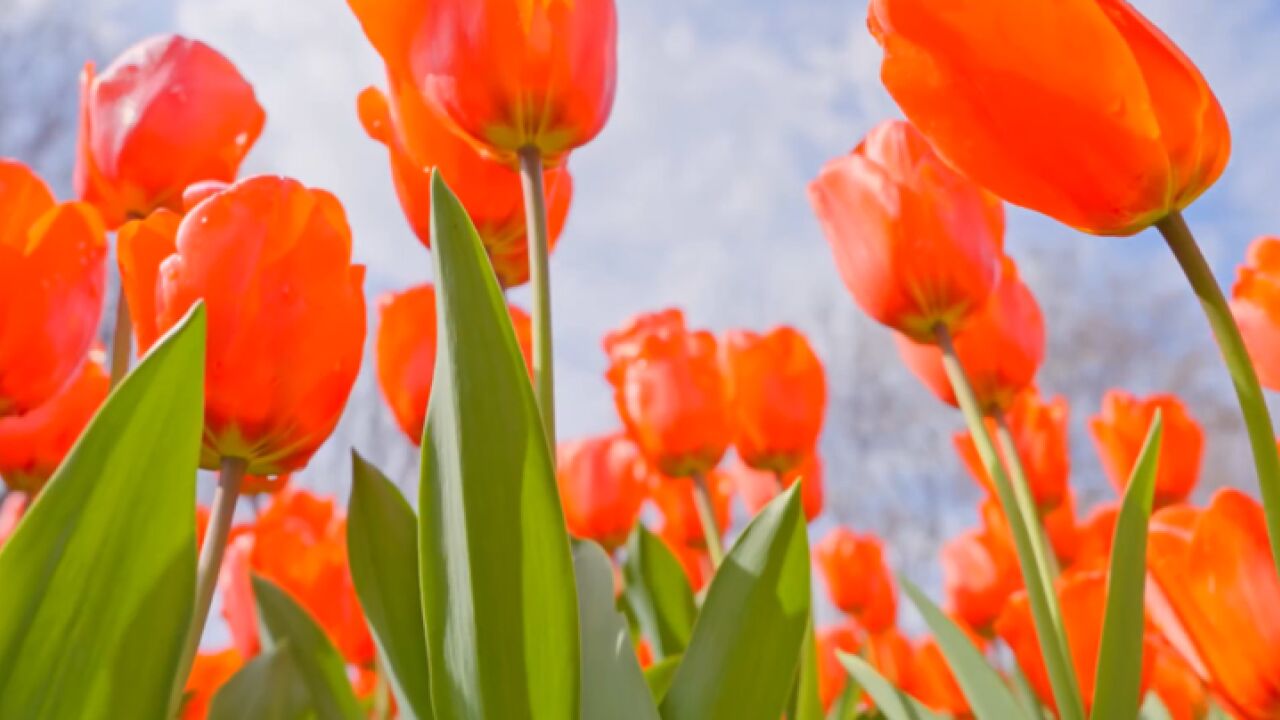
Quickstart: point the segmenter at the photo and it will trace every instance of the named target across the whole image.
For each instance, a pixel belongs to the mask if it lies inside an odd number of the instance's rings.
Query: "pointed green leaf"
[[[682,653],[688,644],[698,612],[696,602],[683,567],[664,542],[638,523],[626,546],[626,557],[623,567],[626,598],[645,636],[649,641],[656,657],[661,658]]]
[[[1107,586],[1107,603],[1095,679],[1095,688],[1091,718],[1098,720],[1137,716],[1141,701],[1141,676],[1145,629],[1144,600],[1148,522],[1152,511],[1162,432],[1162,418],[1157,411],[1142,450],[1132,471],[1117,519]]]
[[[307,687],[292,658],[289,644],[286,640],[262,652],[233,675],[217,692],[210,703],[207,720],[242,720],[246,718],[257,720],[298,720],[314,716]]]
[[[816,640],[811,616],[805,630],[804,643],[802,647],[800,665],[796,680],[796,685],[793,689],[790,711],[787,716],[792,720],[823,720],[824,714],[819,692],[818,666]]]
[[[356,590],[398,703],[401,716],[407,720],[432,718],[426,642],[419,588],[419,567],[417,553],[417,519],[412,508],[393,484],[380,471],[353,451],[353,483],[349,506],[347,537],[351,571]]]
[[[871,697],[880,713],[888,720],[941,720],[943,716],[933,712],[885,679],[879,672],[861,657],[837,651],[837,657],[854,679]]]
[[[1010,692],[1002,677],[990,665],[964,632],[958,627],[923,593],[904,576],[900,582],[933,634],[975,717],[981,720],[1010,720],[1027,717]]]
[[[613,718],[619,720],[657,720],[658,714],[639,664],[625,620],[615,606],[613,568],[603,550],[594,542],[582,542],[575,545],[573,552],[577,582],[582,648],[582,718]]]
[[[796,485],[773,501],[750,523],[715,573],[690,642],[660,709],[667,720],[723,718],[775,720],[783,713],[798,665],[809,613],[810,593],[810,564],[805,521]]]
[[[0,560],[0,718],[146,718],[163,717],[193,606],[195,566],[195,480],[203,423],[205,312],[200,304],[161,341],[109,397],[1,551]]]
[[[352,720],[363,717],[361,707],[355,697],[346,674],[345,661],[306,610],[301,607],[281,588],[265,578],[254,576],[252,582],[261,622],[265,630],[265,639],[268,646],[288,642],[289,656],[293,666],[306,689],[310,706],[318,720]]]
[[[644,671],[645,679],[655,703],[661,703],[669,688],[682,659],[682,655],[672,655],[657,661]]]
[[[577,718],[580,676],[576,594],[571,554],[549,449],[505,303],[481,242],[458,200],[437,173],[433,176],[431,222],[438,297],[438,353],[423,442],[419,529],[422,598],[427,631],[433,707],[438,718]]]

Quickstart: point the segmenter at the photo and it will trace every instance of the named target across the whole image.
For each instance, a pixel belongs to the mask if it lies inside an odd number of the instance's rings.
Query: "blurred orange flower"
[[[648,492],[662,515],[657,533],[675,545],[704,549],[706,539],[695,501],[695,481],[688,477],[665,477],[651,471],[648,475]],[[719,471],[713,471],[705,477],[714,516],[722,534],[728,528],[730,513],[731,480]]]
[[[872,535],[858,535],[843,527],[835,527],[814,547],[813,556],[826,583],[831,602],[840,610],[854,617],[863,628],[873,635],[893,626],[896,619],[896,584],[885,560],[882,540]]]
[[[243,666],[244,661],[238,650],[232,647],[224,650],[213,652],[201,652],[196,657],[189,677],[186,682],[184,699],[181,712],[181,720],[202,720],[207,716],[210,704],[214,696],[224,683]]]
[[[433,381],[437,346],[436,295],[434,285],[424,284],[400,292],[383,295],[378,301],[379,323],[376,340],[377,379],[383,396],[403,432],[415,445],[420,444]],[[531,368],[532,334],[530,317],[522,310],[511,304],[509,311],[515,333],[527,367]]]
[[[949,610],[966,626],[980,633],[988,632],[1012,594],[1023,587],[1017,558],[1008,542],[995,536],[991,530],[986,528],[970,530],[945,543],[941,551],[944,593]]]
[[[915,653],[911,644],[896,627],[891,625],[876,631],[868,630],[866,640],[866,654],[869,661],[882,676],[898,688],[909,688],[914,684],[915,666],[914,668]]]
[[[833,704],[843,692],[848,683],[848,672],[839,661],[837,652],[856,654],[862,646],[861,629],[854,623],[847,621],[842,624],[818,629],[815,634],[819,695],[824,710],[830,710]]]
[[[824,230],[845,285],[863,310],[876,320],[920,342],[933,342],[935,325],[943,324],[954,331],[983,306],[998,282],[1003,243],[1004,215],[1000,201],[947,165],[912,124],[901,121],[887,121],[875,127],[851,154],[830,161],[809,187],[810,200]]]
[[[1208,715],[1209,707],[1209,697],[1204,683],[1180,656],[1171,648],[1161,643],[1152,643],[1147,646],[1148,650],[1155,650],[1152,662],[1151,692],[1158,696],[1169,713],[1171,720],[1200,720]]]
[[[647,477],[649,472],[637,447],[621,432],[563,443],[558,448],[557,477],[568,530],[576,537],[594,540],[611,552],[624,543],[634,527],[647,494]]]
[[[1065,398],[1058,396],[1046,401],[1041,399],[1036,389],[1032,388],[1016,395],[1005,416],[1020,460],[1026,473],[1029,485],[1037,505],[1042,512],[1051,510],[1061,503],[1066,492],[1070,473],[1070,457],[1068,439],[1069,407]],[[989,494],[995,494],[995,486],[979,456],[975,442],[967,430],[953,436],[956,449],[969,472]],[[988,431],[994,438],[996,431],[996,423],[988,418]],[[1008,466],[1002,450],[997,447],[1002,463]]]
[[[885,52],[880,78],[904,112],[955,167],[1008,201],[1038,211],[1080,230],[1105,235],[1132,235],[1174,211],[1185,208],[1219,177],[1229,157],[1230,139],[1225,114],[1201,74],[1181,50],[1124,0],[996,0],[960,13],[930,0],[871,0],[868,25]]]
[[[75,180],[77,194],[97,207],[111,229],[160,208],[181,211],[184,188],[201,180],[233,181],[242,160],[259,136],[266,119],[251,87],[230,61],[204,43],[175,35],[150,37],[127,50],[98,76],[92,63],[87,63],[81,78],[81,114]]]
[[[13,490],[36,494],[54,473],[106,398],[109,390],[109,379],[100,349],[90,353],[74,376],[53,398],[25,415],[0,418],[0,477]]]
[[[1063,502],[1055,509],[1042,515],[1040,520],[1048,541],[1048,549],[1052,550],[1059,564],[1064,567],[1071,565],[1079,550],[1080,537],[1075,511],[1074,493],[1069,487]],[[996,497],[988,496],[981,501],[979,511],[985,529],[989,532],[992,539],[1005,545],[1009,553],[1016,555],[1016,548],[1010,527],[1006,519],[1002,505]]]
[[[968,703],[935,639],[929,636],[916,646],[913,658],[910,684],[904,689],[929,709],[958,718],[968,718],[972,716]],[[981,646],[980,642],[975,639],[975,644]]]
[[[1121,390],[1110,390],[1103,398],[1101,412],[1090,420],[1089,427],[1108,478],[1118,491],[1123,493],[1157,411],[1162,412],[1163,430],[1156,480],[1155,505],[1160,507],[1179,502],[1189,496],[1198,481],[1204,446],[1204,431],[1179,399],[1172,395],[1154,395],[1142,400]]]
[[[763,335],[743,330],[727,332],[721,344],[732,416],[734,443],[742,460],[751,467],[785,473],[795,468],[814,451],[822,426],[826,403],[826,381],[822,364],[803,335],[791,327],[781,327]]]
[[[1044,356],[1045,344],[1044,322],[1039,306],[1030,290],[1019,278],[1015,263],[1006,257],[998,285],[986,305],[969,321],[955,338],[955,349],[982,408],[988,412],[1007,409],[1021,392],[1031,387]],[[958,404],[943,367],[942,352],[936,345],[919,344],[899,334],[896,338],[899,352],[908,369],[943,401],[954,406]]]
[[[1078,526],[1076,550],[1073,560],[1074,566],[1082,568],[1104,569],[1109,566],[1113,544],[1114,534],[1120,506],[1119,501],[1111,501],[1095,507],[1091,512]]]
[[[779,477],[775,472],[750,468],[737,458],[730,462],[725,471],[733,481],[736,490],[751,516],[758,513],[785,488],[789,488],[796,482],[801,482],[801,501],[807,520],[811,522],[822,512],[824,502],[823,469],[821,459],[815,454],[809,456],[794,469]]]
[[[0,417],[29,412],[53,397],[80,367],[94,339],[102,311],[107,247],[104,229],[97,212],[87,204],[76,202],[58,204],[45,184],[29,168],[15,161],[0,158],[0,329]]]
[[[173,253],[159,262],[159,233],[123,231],[120,238],[122,280],[131,299],[154,294],[154,317],[145,303],[130,308],[141,346],[146,346],[146,327],[162,333],[176,324],[196,301],[204,300],[208,314],[206,357],[206,404],[202,467],[216,469],[223,458],[246,459],[251,475],[276,475],[301,469],[334,428],[342,412],[360,366],[365,334],[364,267],[351,265],[351,235],[341,205],[331,193],[307,188],[293,180],[272,175],[243,180],[204,200],[180,221]]]
[[[1231,308],[1261,382],[1265,386],[1273,390],[1280,390],[1280,237],[1259,237],[1249,246],[1245,262],[1238,269],[1236,282],[1233,286]]]

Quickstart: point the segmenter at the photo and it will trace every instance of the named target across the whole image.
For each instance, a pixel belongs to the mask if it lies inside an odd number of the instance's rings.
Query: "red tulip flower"
[[[93,351],[73,377],[53,398],[25,415],[0,418],[0,475],[11,490],[36,494],[54,473],[106,398],[109,390],[109,379],[100,351]]]
[[[852,616],[870,633],[877,633],[893,626],[896,619],[896,584],[884,558],[883,544],[880,539],[870,535],[860,536],[843,527],[838,527],[830,531],[814,548],[814,558],[825,580],[832,603],[840,610]]]
[[[208,180],[230,182],[235,178],[241,162],[258,137],[266,119],[250,85],[230,61],[204,43],[173,35],[152,37],[128,49],[98,76],[92,63],[87,63],[82,77],[81,120],[75,184],[79,197],[97,206],[112,229],[131,219],[144,217],[159,208],[181,211],[182,193],[190,184]]]
[[[1245,342],[1261,383],[1271,390],[1280,390],[1280,237],[1263,237],[1254,241],[1249,247],[1245,263],[1239,267],[1237,280],[1233,288],[1231,309]]]
[[[646,498],[648,470],[638,449],[624,434],[616,433],[561,444],[558,450],[557,477],[568,530],[576,537],[594,540],[611,552],[624,543],[637,522],[642,504]]]
[[[868,23],[884,54],[880,78],[902,109],[953,166],[1008,201],[1038,211],[1080,230],[1103,235],[1131,235],[1193,202],[1224,170],[1231,145],[1224,112],[1196,66],[1166,37],[1125,0],[999,0],[958,11],[932,0],[871,0]]]
[[[277,475],[301,469],[331,433],[342,412],[359,369],[365,336],[364,267],[351,265],[351,235],[341,205],[333,195],[282,177],[262,176],[243,180],[205,199],[181,220],[170,255],[158,248],[165,236],[154,227],[121,231],[120,243],[122,277],[140,345],[174,326],[197,301],[204,300],[209,315],[206,348],[206,404],[202,467],[216,469],[224,457],[245,460],[248,474]],[[153,296],[152,304],[133,300]]]
[[[1059,396],[1047,401],[1041,399],[1033,388],[1015,396],[1006,415],[1019,459],[1026,473],[1029,486],[1040,511],[1050,511],[1061,503],[1066,492],[1070,471],[1070,458],[1068,442],[1069,408],[1066,400]],[[978,454],[977,447],[970,433],[965,431],[955,435],[953,439],[957,451],[969,472],[989,494],[995,495],[995,486]],[[987,420],[988,431],[993,437],[997,427],[992,420]],[[1002,461],[1007,463],[1002,449],[996,448]]]
[[[754,468],[785,473],[795,468],[814,451],[821,430],[826,404],[826,381],[822,364],[802,334],[792,328],[782,327],[763,335],[748,331],[734,331],[726,334],[721,345],[733,424],[734,443],[743,462]]]
[[[1152,665],[1150,692],[1158,696],[1169,713],[1171,720],[1201,720],[1209,714],[1209,697],[1204,683],[1176,651],[1164,644],[1149,644],[1148,649],[1155,649]]]
[[[107,247],[103,225],[93,208],[81,202],[57,204],[51,192],[31,170],[16,161],[0,159],[0,329],[0,418],[30,412],[54,396],[81,365],[94,339],[102,311]]]
[[[969,704],[957,682],[936,640],[930,637],[918,644],[914,653],[910,683],[906,690],[928,708],[948,716],[965,718],[972,716]],[[975,645],[980,646],[980,642],[975,641]]]
[[[848,672],[839,661],[837,652],[856,655],[862,644],[861,629],[854,624],[847,622],[843,624],[819,629],[815,632],[819,696],[824,710],[830,710],[832,705],[839,697],[848,683]]]
[[[433,285],[423,284],[402,292],[384,295],[378,302],[380,320],[376,339],[377,377],[381,391],[402,431],[415,445],[421,442],[427,409],[433,381],[437,346],[436,294]],[[508,308],[518,341],[525,358],[526,366],[531,367],[531,337],[530,319],[524,311],[513,305]]]
[[[658,533],[672,544],[701,550],[705,547],[706,539],[695,501],[695,484],[693,479],[686,477],[665,477],[651,472],[648,476],[648,492],[659,510],[661,517]],[[728,526],[730,518],[730,503],[731,481],[718,470],[707,474],[706,481],[710,501],[717,526],[723,532]]]
[[[965,625],[980,633],[988,632],[1011,596],[1023,586],[1017,557],[1006,540],[997,536],[989,529],[969,531],[947,542],[941,550],[944,590],[949,610]]]
[[[1033,294],[1019,278],[1014,262],[1006,257],[998,286],[989,301],[955,338],[955,349],[982,408],[988,413],[1009,408],[1018,394],[1031,387],[1044,356],[1046,338],[1042,314]],[[954,392],[944,370],[941,351],[937,346],[919,344],[900,334],[896,339],[902,360],[916,377],[946,403],[957,406]]]
[[[1158,410],[1163,416],[1163,434],[1159,454],[1155,493],[1155,506],[1160,507],[1180,502],[1189,496],[1198,481],[1204,448],[1204,431],[1180,400],[1172,395],[1156,395],[1142,400],[1124,391],[1112,390],[1103,397],[1101,413],[1090,420],[1090,430],[1108,478],[1118,491],[1123,493]]]
[[[815,454],[810,456],[794,469],[782,475],[770,471],[753,469],[736,459],[726,468],[726,474],[732,478],[736,490],[751,515],[757,514],[784,489],[789,488],[797,482],[801,483],[801,500],[807,521],[812,522],[822,511],[824,502],[823,469],[821,459]]]
[[[887,121],[874,128],[852,153],[829,162],[809,187],[810,200],[827,237],[845,285],[865,312],[876,320],[920,342],[933,342],[938,324],[956,331],[969,316],[979,311],[996,286],[1000,271],[1004,226],[1003,208],[997,199],[946,164],[913,126],[903,121]]]
[[[244,664],[244,660],[237,648],[232,647],[219,651],[199,653],[196,657],[184,690],[184,699],[181,709],[181,720],[204,720],[207,716],[210,704],[217,692]]]
[[[1096,506],[1079,525],[1077,535],[1077,548],[1073,562],[1076,567],[1100,569],[1104,569],[1109,566],[1113,544],[1115,528],[1118,517],[1120,505],[1118,501],[1112,501]]]

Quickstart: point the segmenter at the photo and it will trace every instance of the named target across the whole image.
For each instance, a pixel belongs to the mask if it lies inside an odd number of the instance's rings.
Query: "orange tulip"
[[[715,338],[707,331],[686,331],[678,312],[671,322],[641,316],[623,329],[609,334],[604,342],[611,361],[607,376],[614,389],[616,406],[627,429],[650,463],[662,473],[672,477],[685,477],[708,472],[718,464],[730,441],[732,428],[725,384],[718,358]]]
[[[430,248],[430,186],[432,169],[439,171],[467,210],[489,255],[501,286],[510,288],[525,284],[529,278],[528,243],[525,226],[526,219],[520,177],[512,167],[485,157],[448,127],[445,121],[418,96],[411,86],[392,77],[392,102],[376,88],[366,88],[357,99],[360,118],[368,135],[388,148],[392,174],[400,204],[417,238]],[[553,249],[567,218],[574,184],[566,166],[544,171],[550,244]]]
[[[830,710],[835,701],[840,697],[848,683],[848,672],[839,661],[837,653],[856,654],[862,645],[861,630],[854,624],[847,622],[843,624],[818,629],[815,634],[819,695],[824,710]]]
[[[157,290],[159,283],[161,263],[176,252],[175,241],[182,218],[178,213],[161,209],[141,220],[128,222],[117,230],[117,261],[137,343],[135,350],[140,356],[161,336],[157,318]]]
[[[202,720],[207,716],[210,704],[215,694],[243,665],[244,661],[238,650],[233,647],[219,651],[199,653],[196,657],[189,677],[186,683],[181,713],[181,720]]]
[[[11,489],[36,494],[54,473],[107,396],[110,385],[101,350],[94,350],[85,360],[71,381],[46,403],[24,415],[0,418],[0,476]]]
[[[0,548],[15,531],[30,504],[31,498],[26,493],[16,492],[8,492],[0,503]]]
[[[648,492],[660,511],[661,521],[658,533],[673,544],[700,549],[705,548],[706,539],[695,501],[695,480],[687,477],[664,477],[651,472],[648,477]],[[722,533],[728,526],[730,518],[730,502],[731,482],[722,472],[716,471],[706,475],[707,488],[716,522]]]
[[[1014,262],[1006,257],[999,282],[989,301],[968,323],[955,339],[955,349],[981,406],[988,412],[1009,408],[1018,394],[1031,387],[1044,355],[1046,338],[1042,314],[1033,294],[1019,278]],[[935,345],[919,344],[900,334],[896,339],[899,352],[908,369],[942,400],[954,406],[958,404],[943,367],[941,350]]]
[[[146,345],[145,327],[162,333],[176,324],[196,301],[204,300],[209,315],[206,354],[206,404],[202,467],[215,469],[224,457],[246,460],[249,474],[275,475],[301,469],[336,426],[359,369],[365,336],[364,267],[351,265],[351,235],[340,203],[326,191],[308,189],[292,179],[261,175],[235,183],[197,205],[179,224],[173,252],[156,265],[158,236],[145,231],[122,231],[120,238],[121,271],[140,345]],[[154,295],[154,313],[146,303],[135,307],[132,298]]]
[[[1162,632],[1192,665],[1205,671],[1215,691],[1233,704],[1238,715],[1250,720],[1280,717],[1280,595],[1280,580],[1275,573],[1261,505],[1239,491],[1224,488],[1215,494],[1208,508],[1202,511],[1176,506],[1159,511],[1152,519],[1148,565],[1165,603],[1151,603],[1153,619]]]
[[[1070,566],[1079,551],[1079,530],[1076,518],[1074,492],[1069,488],[1063,502],[1055,509],[1041,516],[1041,521],[1050,546],[1060,565]],[[1010,553],[1016,553],[1012,533],[1000,503],[996,498],[988,496],[980,504],[979,510],[984,526],[993,539],[1004,544]]]
[[[1047,401],[1042,400],[1033,389],[1017,394],[1008,410],[1006,417],[1020,461],[1025,471],[1031,491],[1037,505],[1043,513],[1051,510],[1061,503],[1067,488],[1070,471],[1070,457],[1068,441],[1069,409],[1066,399],[1059,396]],[[995,486],[979,456],[976,445],[968,430],[956,434],[953,439],[957,451],[971,475],[990,494],[995,494]],[[988,431],[994,438],[996,431],[996,422],[988,419]],[[1008,464],[1001,449],[997,447],[1002,463]]]
[[[1189,205],[1219,177],[1228,160],[1230,140],[1225,114],[1194,64],[1165,36],[1124,0],[999,0],[960,12],[928,0],[871,0],[868,24],[885,53],[880,78],[904,112],[956,168],[1008,201],[1043,213],[1082,231],[1107,235],[1130,235]]]
[[[826,403],[826,382],[822,364],[802,334],[792,328],[782,327],[763,335],[748,331],[728,332],[721,344],[733,426],[734,443],[740,457],[751,467],[785,473],[795,468],[814,451],[821,429]]]
[[[1110,562],[1114,536],[1120,505],[1119,501],[1113,501],[1096,506],[1080,525],[1077,534],[1077,548],[1073,562],[1076,567],[1102,569],[1106,568]]]
[[[420,443],[433,381],[437,343],[436,293],[433,285],[423,284],[402,292],[386,294],[378,300],[379,319],[376,342],[377,377],[383,396],[403,432],[416,445]],[[527,367],[531,367],[532,330],[530,318],[524,311],[513,305],[508,308],[515,332]]]
[[[885,560],[883,545],[880,539],[871,535],[860,536],[843,527],[837,527],[828,533],[814,548],[814,558],[825,580],[832,603],[840,610],[856,618],[861,626],[873,635],[893,626],[896,619],[896,584]]]
[[[410,50],[412,70],[426,98],[478,146],[495,155],[509,158],[525,147],[536,148],[551,167],[560,164],[569,151],[590,141],[601,131],[611,111],[616,87],[616,10],[613,0],[430,0],[423,32],[416,34]]]
[[[58,203],[43,182],[30,169],[15,161],[0,159],[0,329],[0,417],[29,412],[52,398],[80,366],[95,337],[103,303],[106,251],[105,232],[97,213],[85,203]]]
[[[944,590],[949,609],[963,624],[980,633],[988,632],[1012,594],[1023,587],[1017,558],[1007,540],[998,537],[989,529],[968,531],[946,543],[941,550]]]
[[[1148,649],[1154,649],[1155,653],[1152,661],[1151,692],[1158,696],[1169,713],[1171,720],[1200,720],[1207,715],[1209,708],[1209,699],[1204,683],[1176,652],[1165,644],[1148,644]]]
[[[144,217],[160,207],[181,211],[182,193],[189,185],[204,180],[231,181],[264,126],[265,115],[250,86],[230,61],[204,43],[171,34],[143,40],[116,59],[101,75],[96,75],[93,63],[87,63],[81,78],[81,115],[75,181],[77,195],[99,208],[109,227],[114,228],[131,219]]]
[[[776,473],[749,467],[736,458],[725,471],[733,480],[734,486],[750,514],[754,515],[758,513],[785,488],[790,488],[796,481],[801,483],[801,501],[807,520],[811,522],[822,512],[824,500],[822,460],[815,454],[810,456],[794,469],[779,477]]]
[[[611,552],[624,543],[634,527],[647,493],[646,479],[649,472],[637,447],[621,432],[561,444],[558,452],[557,477],[568,530],[576,537],[594,540]]]
[[[1123,493],[1158,409],[1163,414],[1163,437],[1159,455],[1155,493],[1155,506],[1160,507],[1179,502],[1189,496],[1198,481],[1204,446],[1204,431],[1179,399],[1172,395],[1155,395],[1143,400],[1120,390],[1111,390],[1103,398],[1101,412],[1090,420],[1090,430],[1107,475],[1113,485]]]
[[[1106,607],[1107,577],[1103,570],[1069,571],[1058,578],[1056,589],[1073,665],[1087,713],[1092,703],[1097,662]],[[1047,706],[1056,708],[1046,667],[1041,655],[1026,591],[1021,591],[1013,596],[996,624],[997,633],[1008,644],[1031,687]],[[1150,679],[1153,653],[1149,649],[1142,654],[1141,685],[1143,695]]]
[[[964,718],[973,717],[968,703],[935,639],[930,637],[918,644],[915,650],[912,663],[911,683],[904,689],[923,704],[933,710],[953,717]]]
[[[874,128],[852,153],[829,162],[809,187],[810,200],[824,230],[845,285],[863,310],[876,320],[920,342],[933,342],[937,324],[955,330],[981,308],[998,284],[1005,218],[998,199],[950,168],[910,123],[889,120]]]
[[[1280,390],[1280,237],[1263,237],[1254,241],[1248,249],[1245,263],[1238,268],[1238,276],[1232,292],[1231,309],[1245,342],[1261,383],[1269,389]]]
[[[914,664],[914,652],[910,642],[893,626],[891,625],[877,631],[868,630],[866,641],[866,654],[869,661],[881,675],[895,686],[901,688],[910,688],[914,682],[915,669]]]

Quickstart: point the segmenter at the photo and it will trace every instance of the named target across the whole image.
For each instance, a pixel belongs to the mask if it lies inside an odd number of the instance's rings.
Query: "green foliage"
[[[657,659],[682,653],[688,644],[698,612],[694,596],[683,567],[664,542],[638,523],[626,546],[626,559],[623,565],[625,584],[625,596],[641,630],[648,639]]]

